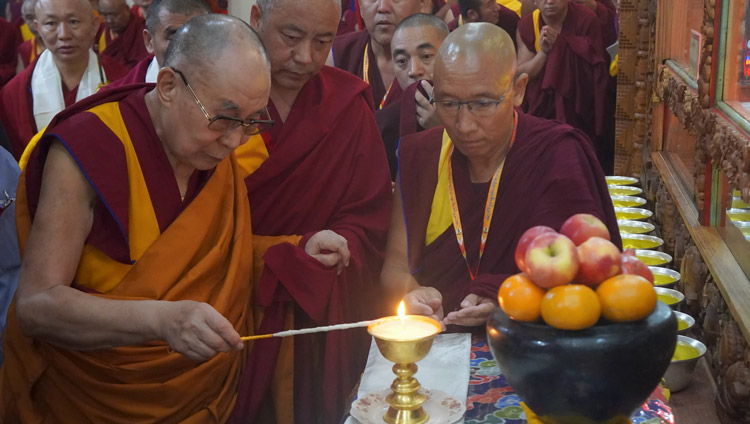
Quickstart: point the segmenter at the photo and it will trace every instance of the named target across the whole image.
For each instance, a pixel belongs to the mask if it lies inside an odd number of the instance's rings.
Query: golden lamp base
[[[428,421],[429,416],[422,407],[427,398],[424,394],[419,392],[421,385],[414,376],[418,368],[415,363],[424,358],[430,351],[435,335],[441,331],[441,325],[436,321],[427,317],[410,315],[402,318],[396,317],[390,317],[368,327],[368,332],[374,336],[378,348],[383,356],[388,360],[395,363],[392,369],[396,377],[390,387],[393,392],[385,398],[390,406],[383,418],[386,423],[393,424],[422,424]],[[416,323],[428,326],[427,330],[410,337],[394,337],[377,326],[385,324],[393,326],[393,322],[408,328]]]
[[[422,393],[418,393],[421,386],[417,379],[413,376],[416,372],[418,368],[415,363],[409,364],[394,364],[393,371],[397,376],[391,386],[392,393],[387,396],[386,400],[390,406],[383,418],[386,423],[393,424],[422,424],[428,422],[429,416],[424,410],[422,405],[428,398]]]

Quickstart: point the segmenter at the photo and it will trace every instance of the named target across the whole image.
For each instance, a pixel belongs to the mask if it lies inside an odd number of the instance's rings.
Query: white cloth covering
[[[145,83],[156,83],[159,70],[160,70],[160,66],[155,56],[148,66],[145,78]]]
[[[31,86],[33,102],[33,113],[37,128],[40,131],[47,126],[54,116],[65,108],[61,76],[50,50],[45,50],[38,58],[31,80]],[[93,51],[89,50],[89,58],[87,67],[78,86],[76,102],[95,93],[101,85],[106,84],[106,76],[102,69],[101,74],[97,57]]]

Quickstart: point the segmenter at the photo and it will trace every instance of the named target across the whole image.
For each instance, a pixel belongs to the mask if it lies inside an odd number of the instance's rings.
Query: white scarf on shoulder
[[[47,126],[54,116],[65,108],[60,72],[54,62],[52,53],[46,49],[38,58],[31,80],[31,86],[33,102],[33,113],[37,128],[41,130]],[[106,75],[102,82],[103,69],[101,76],[96,53],[89,51],[88,65],[78,86],[76,102],[95,93],[100,85],[106,84]]]

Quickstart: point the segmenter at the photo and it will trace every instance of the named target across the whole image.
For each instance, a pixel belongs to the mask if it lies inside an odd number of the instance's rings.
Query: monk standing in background
[[[397,25],[405,18],[413,14],[418,13],[425,7],[425,0],[358,0],[361,13],[366,29],[344,35],[336,38],[333,44],[332,54],[333,65],[349,72],[361,78],[371,86],[375,108],[380,109],[399,98],[401,93],[399,84],[395,80],[390,45],[392,36]]]
[[[470,23],[459,28],[443,41],[434,70],[434,103],[443,126],[404,137],[399,150],[399,172],[385,261],[380,280],[393,297],[404,297],[409,312],[432,316],[448,325],[472,326],[483,325],[496,304],[497,292],[505,278],[518,272],[514,259],[515,248],[522,234],[532,226],[545,225],[558,229],[567,218],[577,213],[592,213],[607,223],[613,241],[618,245],[620,240],[613,208],[603,174],[585,133],[566,125],[517,112],[523,99],[527,76],[517,72],[512,38],[501,29],[489,23]],[[487,244],[481,241],[484,230]]]
[[[391,173],[391,178],[395,180],[397,171],[397,149],[399,140],[403,136],[440,125],[433,106],[429,101],[432,91],[432,74],[437,52],[449,31],[447,24],[441,19],[434,15],[419,13],[406,18],[396,28],[391,43],[391,51],[397,81],[404,92],[400,99],[376,112],[375,117],[383,139]]]
[[[602,168],[610,170],[613,165],[614,140],[606,136],[607,116],[606,100],[609,81],[609,63],[606,59],[600,23],[595,13],[587,7],[570,0],[535,0],[539,10],[523,17],[519,23],[517,36],[518,54],[518,72],[527,74],[529,78],[523,110],[532,115],[561,121],[585,132],[593,142]]]
[[[78,101],[94,93],[107,82],[123,76],[127,71],[119,65],[103,59],[101,64],[91,48],[99,23],[88,0],[38,0],[36,8],[36,26],[47,48],[35,62],[11,80],[0,92],[0,119],[7,133],[15,158],[19,159],[26,145],[34,134],[45,127],[58,112]]]
[[[244,356],[241,337],[254,330],[250,313],[252,232],[244,182],[232,151],[260,129],[257,119],[267,103],[270,84],[269,63],[259,38],[244,22],[227,16],[207,15],[192,20],[173,38],[156,86],[141,84],[103,91],[56,116],[46,132],[35,138],[19,184],[17,210],[20,246],[24,253],[18,290],[8,318],[0,400],[0,422],[69,422],[226,422],[234,404]],[[204,78],[222,71],[226,78]]]
[[[146,27],[144,19],[132,12],[125,0],[99,0],[99,12],[105,25],[97,43],[98,50],[101,55],[110,57],[131,70],[139,61],[149,56],[143,40],[143,32]]]
[[[20,42],[17,28],[11,23],[0,17],[0,88],[3,86],[15,76],[17,67],[18,57],[16,50]]]
[[[22,7],[23,19],[31,31],[34,36],[30,39],[25,41],[19,45],[17,49],[20,61],[20,70],[24,69],[40,55],[45,50],[44,42],[34,24],[35,16],[36,0],[25,0]]]
[[[238,150],[239,163],[251,174],[246,180],[253,224],[258,290],[255,305],[259,333],[350,322],[381,317],[377,280],[385,242],[392,193],[384,151],[372,111],[372,99],[367,84],[351,74],[324,65],[340,20],[339,0],[260,0],[252,9],[250,24],[257,29],[271,56],[272,78],[269,111],[275,127]],[[342,331],[256,341],[246,364],[233,423],[337,423],[347,407],[344,402],[364,369],[370,338],[365,331]],[[253,148],[258,144],[267,148],[267,159],[258,167],[260,159]]]
[[[510,34],[515,34],[517,29],[518,22],[520,18],[518,14],[512,10],[498,3],[494,0],[458,0],[458,5],[461,16],[449,24],[450,30],[455,30],[460,24],[472,22],[484,22],[496,24]]]
[[[155,83],[160,67],[160,63],[164,63],[164,57],[171,38],[183,24],[193,17],[211,13],[209,8],[204,0],[154,0],[149,7],[150,13],[146,19],[146,28],[143,32],[143,40],[148,53],[153,55],[142,60],[124,77],[107,86],[108,88],[135,83]]]
[[[147,18],[148,10],[153,0],[133,0],[133,5],[131,8],[132,11],[141,18],[145,20]]]

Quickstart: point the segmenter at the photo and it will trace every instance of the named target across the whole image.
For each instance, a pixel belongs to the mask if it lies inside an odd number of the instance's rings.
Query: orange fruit
[[[498,301],[503,311],[511,318],[518,321],[532,322],[538,320],[540,316],[541,301],[545,294],[545,290],[536,285],[524,274],[516,274],[506,279],[501,285],[498,294]]]
[[[601,283],[596,290],[602,309],[602,313],[607,320],[614,322],[623,322],[639,320],[644,318],[650,314],[656,306],[657,296],[652,283],[639,275],[621,274],[610,278]]]
[[[579,284],[571,284],[551,288],[541,301],[541,314],[544,321],[549,325],[558,329],[571,330],[583,329],[594,325],[600,319],[601,309],[598,298],[595,291],[587,286]]]

